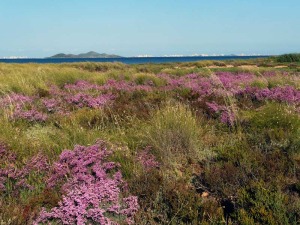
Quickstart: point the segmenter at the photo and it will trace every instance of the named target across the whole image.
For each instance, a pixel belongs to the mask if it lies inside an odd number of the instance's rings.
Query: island
[[[122,56],[111,54],[102,53],[98,53],[93,51],[90,51],[90,52],[78,54],[79,55],[73,54],[68,54],[60,53],[46,58],[122,58]]]

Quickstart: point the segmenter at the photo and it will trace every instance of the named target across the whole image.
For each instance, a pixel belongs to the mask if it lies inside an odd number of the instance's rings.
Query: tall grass
[[[171,164],[176,163],[185,163],[181,160],[201,160],[206,159],[211,155],[205,151],[201,141],[201,138],[205,130],[203,123],[199,120],[188,106],[178,103],[169,101],[161,108],[154,112],[153,111],[152,117],[148,123],[144,125],[140,132],[142,137],[147,144],[154,147],[156,152],[163,162]]]

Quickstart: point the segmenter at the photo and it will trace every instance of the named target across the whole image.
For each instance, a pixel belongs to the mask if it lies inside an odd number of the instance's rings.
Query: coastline
[[[52,63],[56,64],[63,63],[69,63],[92,62],[118,62],[126,64],[136,64],[159,63],[173,63],[190,62],[210,60],[222,61],[227,60],[239,60],[254,59],[270,57],[269,54],[265,56],[190,56],[178,57],[179,56],[172,57],[132,57],[110,58],[29,58],[7,59],[0,59],[0,63],[41,63],[39,64]]]

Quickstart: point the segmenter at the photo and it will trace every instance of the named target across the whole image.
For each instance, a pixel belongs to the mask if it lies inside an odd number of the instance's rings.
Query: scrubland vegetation
[[[300,54],[286,54],[284,55],[283,55],[276,57],[277,61],[280,62],[300,62]]]
[[[174,64],[125,65],[118,63],[92,63],[49,65],[27,64],[0,64],[0,224],[239,224],[300,224],[300,65],[296,63],[286,63],[271,59],[256,59],[258,60],[216,62],[208,61]]]

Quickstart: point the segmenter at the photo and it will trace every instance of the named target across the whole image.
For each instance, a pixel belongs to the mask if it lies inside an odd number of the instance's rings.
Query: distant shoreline
[[[52,63],[56,64],[63,63],[71,63],[94,62],[118,62],[126,64],[135,64],[158,63],[171,63],[190,62],[208,60],[216,60],[220,61],[225,60],[253,59],[270,57],[270,55],[263,56],[187,56],[181,57],[177,56],[169,57],[127,57],[105,58],[31,58],[9,59],[0,59],[0,62],[5,63],[42,63],[40,64]]]

